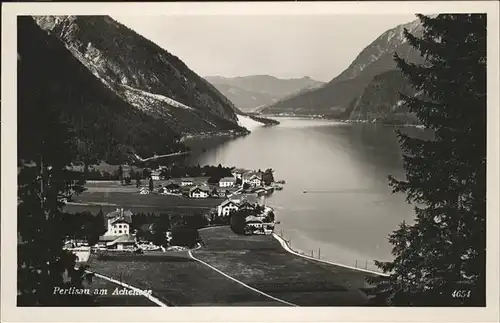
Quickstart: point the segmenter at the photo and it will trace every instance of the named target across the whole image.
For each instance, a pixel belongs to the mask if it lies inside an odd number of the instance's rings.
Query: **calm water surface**
[[[348,265],[376,269],[371,260],[389,260],[391,248],[387,240],[387,235],[396,228],[402,220],[411,221],[413,214],[413,207],[405,202],[403,194],[392,194],[387,178],[390,174],[404,179],[401,155],[394,128],[370,124],[343,124],[330,121],[279,118],[280,126],[258,128],[246,137],[203,142],[204,151],[195,149],[188,162],[195,164],[218,164],[255,169],[275,169],[275,179],[287,180],[283,190],[275,192],[265,202],[275,209],[277,220],[281,221],[276,230],[290,240],[293,248],[315,256],[320,252],[322,258]],[[408,131],[420,132],[413,128]]]

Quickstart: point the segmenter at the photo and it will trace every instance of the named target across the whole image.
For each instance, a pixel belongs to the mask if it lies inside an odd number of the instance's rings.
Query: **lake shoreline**
[[[280,118],[290,119],[305,120],[318,120],[333,121],[338,123],[347,124],[369,124],[398,127],[407,127],[424,128],[424,126],[420,124],[398,123],[389,123],[381,121],[360,120],[340,119],[324,117],[319,116],[303,115],[261,115],[264,117],[275,118],[279,119]]]

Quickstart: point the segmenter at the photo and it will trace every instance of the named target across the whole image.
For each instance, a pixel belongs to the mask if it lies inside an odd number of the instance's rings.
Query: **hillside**
[[[415,96],[415,90],[411,85],[404,77],[400,71],[396,70],[392,70],[381,74],[373,78],[360,97],[353,102],[349,119],[354,120],[364,120],[377,121],[387,123],[416,123],[416,117],[409,112],[405,105],[402,104],[399,93],[411,96]]]
[[[35,20],[41,28],[62,40],[74,56],[82,63],[104,84],[125,101],[137,109],[163,121],[176,132],[182,135],[233,133],[247,133],[248,131],[238,125],[234,105],[210,84],[191,70],[178,58],[132,30],[107,16],[36,16]]]
[[[108,88],[100,81],[79,61],[67,50],[61,41],[40,29],[30,16],[18,17],[18,72],[17,76],[18,96],[18,137],[19,149],[24,149],[24,144],[29,145],[31,124],[37,122],[36,118],[32,118],[36,110],[51,107],[57,110],[73,127],[77,136],[80,158],[97,158],[113,164],[129,159],[135,153],[143,157],[147,157],[155,153],[162,154],[178,151],[184,147],[176,142],[179,137],[164,120],[153,117],[133,107]]]
[[[260,107],[270,105],[285,97],[306,89],[317,88],[325,83],[307,77],[292,79],[282,79],[266,75],[253,75],[251,76],[229,78],[217,76],[209,76],[204,78],[211,83],[235,105],[240,110],[246,112],[253,112]]]
[[[320,114],[330,117],[344,117],[349,116],[353,101],[361,96],[374,77],[388,71],[395,70],[396,66],[393,57],[394,53],[413,62],[420,62],[419,53],[412,49],[404,38],[403,29],[407,29],[412,33],[418,35],[422,33],[422,28],[418,20],[398,26],[385,32],[360,52],[347,69],[322,87],[284,99],[259,111],[264,114],[278,114],[282,113],[308,115],[313,114]]]

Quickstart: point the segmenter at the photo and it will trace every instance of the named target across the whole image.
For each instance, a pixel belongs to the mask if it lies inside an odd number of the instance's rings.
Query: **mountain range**
[[[96,76],[103,84],[137,109],[162,120],[174,130],[182,135],[203,132],[236,131],[244,131],[238,124],[235,108],[232,103],[211,85],[192,71],[178,58],[132,30],[107,16],[39,16],[34,18],[42,29],[60,39],[72,54]]]
[[[290,79],[281,79],[273,76],[265,75],[253,75],[249,76],[237,77],[232,78],[217,76],[208,76],[204,78],[213,85],[232,102],[240,110],[246,112],[252,112],[261,107],[273,104],[279,100],[304,90],[316,88],[324,84],[324,82],[314,80],[309,77]]]
[[[345,70],[329,82],[316,89],[308,90],[284,99],[258,110],[261,114],[320,115],[327,117],[347,119],[370,118],[370,114],[359,113],[360,109],[368,109],[376,112],[378,99],[372,100],[372,96],[384,97],[378,91],[388,91],[387,97],[395,91],[390,85],[394,85],[395,80],[403,81],[402,76],[395,76],[398,72],[394,59],[394,53],[411,62],[418,63],[423,62],[420,54],[407,43],[403,32],[405,28],[415,36],[420,36],[423,31],[419,19],[409,23],[400,25],[385,32],[362,50],[359,54]],[[387,113],[400,113],[396,109],[381,107],[380,111]],[[379,119],[386,116],[376,113]],[[395,71],[384,76],[380,76],[389,71]],[[363,102],[363,108],[359,107],[359,102]],[[410,86],[408,91],[412,91]]]
[[[241,135],[249,132],[240,121],[246,117],[223,95],[212,85],[189,69],[180,59],[128,28],[107,16],[20,16],[18,20],[18,72],[19,100],[36,96],[34,92],[43,93],[45,104],[57,106],[76,131],[81,154],[108,161],[116,162],[137,155],[145,158],[154,155],[167,154],[184,148],[179,141],[184,137],[200,135]],[[40,104],[36,100],[23,107],[28,111]],[[259,122],[269,121],[261,118]]]
[[[395,52],[410,61],[419,62],[420,55],[406,43],[403,34],[404,28],[417,35],[422,33],[422,28],[418,21],[398,26],[384,33],[362,51],[345,71],[326,84],[307,77],[295,79],[281,79],[266,75],[226,78],[218,76],[200,77],[175,56],[127,27],[106,16],[19,16],[18,22],[18,116],[20,133],[29,132],[30,117],[35,110],[49,106],[57,109],[63,118],[69,122],[77,137],[80,159],[90,158],[117,163],[173,153],[185,150],[182,140],[191,136],[240,135],[250,133],[247,127],[278,122],[249,114],[256,109],[262,114],[320,115],[355,120],[377,120],[406,123],[413,116],[400,105],[399,92],[415,95],[414,91],[396,68],[393,56]]]

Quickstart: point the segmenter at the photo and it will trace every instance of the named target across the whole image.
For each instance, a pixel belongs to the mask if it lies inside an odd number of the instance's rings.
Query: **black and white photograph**
[[[68,307],[134,308],[139,314],[154,307],[180,307],[185,309],[239,308],[248,321],[257,313],[288,313],[281,307],[305,307],[315,311],[344,311],[347,320],[364,311],[421,308],[456,308],[477,310],[473,321],[492,321],[498,314],[498,2],[477,2],[478,7],[458,2],[432,6],[388,4],[367,3],[273,3],[225,3],[204,12],[211,4],[178,4],[142,11],[129,3],[114,4],[104,11],[100,3],[80,3],[81,12],[66,3],[37,3],[32,12],[26,4],[12,4],[9,25],[2,28],[2,35],[10,34],[14,45],[1,51],[17,59],[8,63],[12,74],[6,80],[2,61],[2,205],[2,222],[2,294],[20,313],[29,308],[52,308],[54,321]],[[361,320],[384,320],[383,311]],[[438,321],[447,317],[433,317],[429,309],[426,319]],[[163,320],[170,319],[169,309],[162,309]],[[192,321],[211,320],[202,314]],[[9,85],[10,100],[4,100]],[[401,316],[397,320],[417,319]]]

